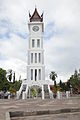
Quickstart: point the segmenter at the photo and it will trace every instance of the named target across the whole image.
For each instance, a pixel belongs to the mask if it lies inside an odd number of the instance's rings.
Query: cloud
[[[26,71],[25,67],[26,69],[27,61],[27,40],[25,39],[20,38],[22,37],[15,35],[17,34],[10,34],[10,41],[8,38],[4,38],[6,39],[0,41],[0,57],[1,55],[0,60],[0,67],[2,67],[6,69],[13,69],[15,72],[16,70],[17,78],[19,77],[19,73],[21,75],[23,75],[24,72],[24,76],[26,72]],[[27,77],[25,76],[22,78]],[[23,71],[25,70],[25,72]]]
[[[50,0],[32,0],[5,0],[2,1],[0,0],[0,67],[9,68],[11,68],[16,71],[17,75],[22,74],[24,78],[26,74],[27,55],[28,43],[28,37],[29,33],[27,24],[29,19],[28,14],[29,9],[31,14],[32,14],[36,5],[40,14],[44,11],[44,35],[43,33],[44,41],[45,56],[46,74],[46,79],[49,79],[49,74],[51,70],[53,70],[58,73],[58,82],[59,80],[60,79],[65,80],[64,81],[68,79],[70,75],[74,72],[75,68],[78,69],[80,68],[80,55],[79,57],[80,46],[80,0],[53,0],[50,4]]]
[[[56,30],[55,27],[54,22],[51,22],[47,24],[45,28],[45,30],[43,34],[43,38],[46,40],[47,40],[51,39],[54,35],[56,31],[54,30]]]

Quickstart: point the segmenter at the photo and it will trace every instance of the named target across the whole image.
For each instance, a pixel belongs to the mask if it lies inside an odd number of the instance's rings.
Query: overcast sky
[[[61,80],[65,81],[69,78],[71,74],[73,74],[75,69],[79,69],[80,67],[80,0],[0,0],[0,67],[1,67],[7,70],[7,69],[11,69],[15,71],[16,72],[16,76],[18,79],[21,74],[22,78],[26,78],[26,74],[27,70],[26,71],[27,61],[27,55],[29,31],[28,30],[28,21],[29,19],[28,14],[29,10],[31,14],[34,12],[35,6],[36,5],[38,10],[40,14],[44,11],[44,32],[43,36],[44,40],[45,60],[46,79],[48,79],[49,74],[52,70],[56,72],[58,75],[58,82],[61,78]]]

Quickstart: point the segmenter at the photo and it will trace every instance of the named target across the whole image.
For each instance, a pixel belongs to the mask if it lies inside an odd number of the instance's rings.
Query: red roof
[[[41,16],[39,14],[37,10],[37,8],[35,8],[35,10],[32,16],[31,16],[29,12],[29,14],[30,22],[37,21],[38,21],[42,22],[43,20],[43,12]]]

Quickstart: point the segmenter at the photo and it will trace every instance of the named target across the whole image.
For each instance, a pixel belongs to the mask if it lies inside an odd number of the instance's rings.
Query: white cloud
[[[25,39],[23,39],[18,36],[14,34],[10,34],[10,40],[5,38],[6,39],[1,40],[0,43],[0,53],[3,57],[0,61],[0,67],[2,67],[6,69],[11,69],[15,71],[17,75],[17,77],[18,79],[20,75],[22,75],[24,79],[26,76],[25,77],[26,72],[27,58],[27,40]],[[23,75],[24,73],[24,77]]]
[[[14,58],[19,58],[25,60],[26,54],[27,44],[27,40],[25,39],[20,38],[20,37],[15,34],[10,34],[10,40],[5,38],[5,40],[4,38],[1,42],[0,40],[0,51],[4,56],[13,58],[16,57]]]
[[[11,70],[15,71],[16,75],[16,78],[18,81],[21,74],[21,78],[24,79],[26,78],[26,70],[27,70],[26,66],[26,62],[23,61],[19,59],[15,58],[9,58],[11,59],[1,60],[0,61],[0,67],[1,67],[7,70],[9,69],[13,69]]]
[[[35,7],[35,4],[38,8],[40,15],[44,9],[44,16],[45,30],[46,28],[44,35],[45,40],[44,41],[45,54],[46,74],[46,79],[47,77],[47,76],[51,70],[55,70],[58,73],[59,79],[65,80],[69,78],[70,74],[72,74],[75,68],[80,68],[80,56],[79,58],[80,45],[80,0],[53,0],[50,4],[50,0],[24,0],[4,0],[2,1],[0,0],[0,21],[2,21],[0,25],[0,35],[2,35],[1,39],[0,40],[0,55],[2,56],[2,60],[0,56],[0,66],[6,68],[10,67],[14,69],[17,73],[20,72],[20,74],[26,74],[26,70],[27,56],[28,30],[28,25],[27,27],[28,19],[28,13],[29,9],[32,15],[33,12]]]

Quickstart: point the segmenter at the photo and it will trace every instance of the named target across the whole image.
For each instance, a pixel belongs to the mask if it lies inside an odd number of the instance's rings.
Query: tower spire
[[[35,10],[37,7],[35,3],[35,5]]]
[[[37,22],[38,21],[43,22],[43,13],[42,15],[38,15],[40,14],[38,13],[36,5],[35,4],[35,9],[33,14],[32,15],[31,17],[30,12],[29,13],[30,22],[32,22],[36,21]]]

